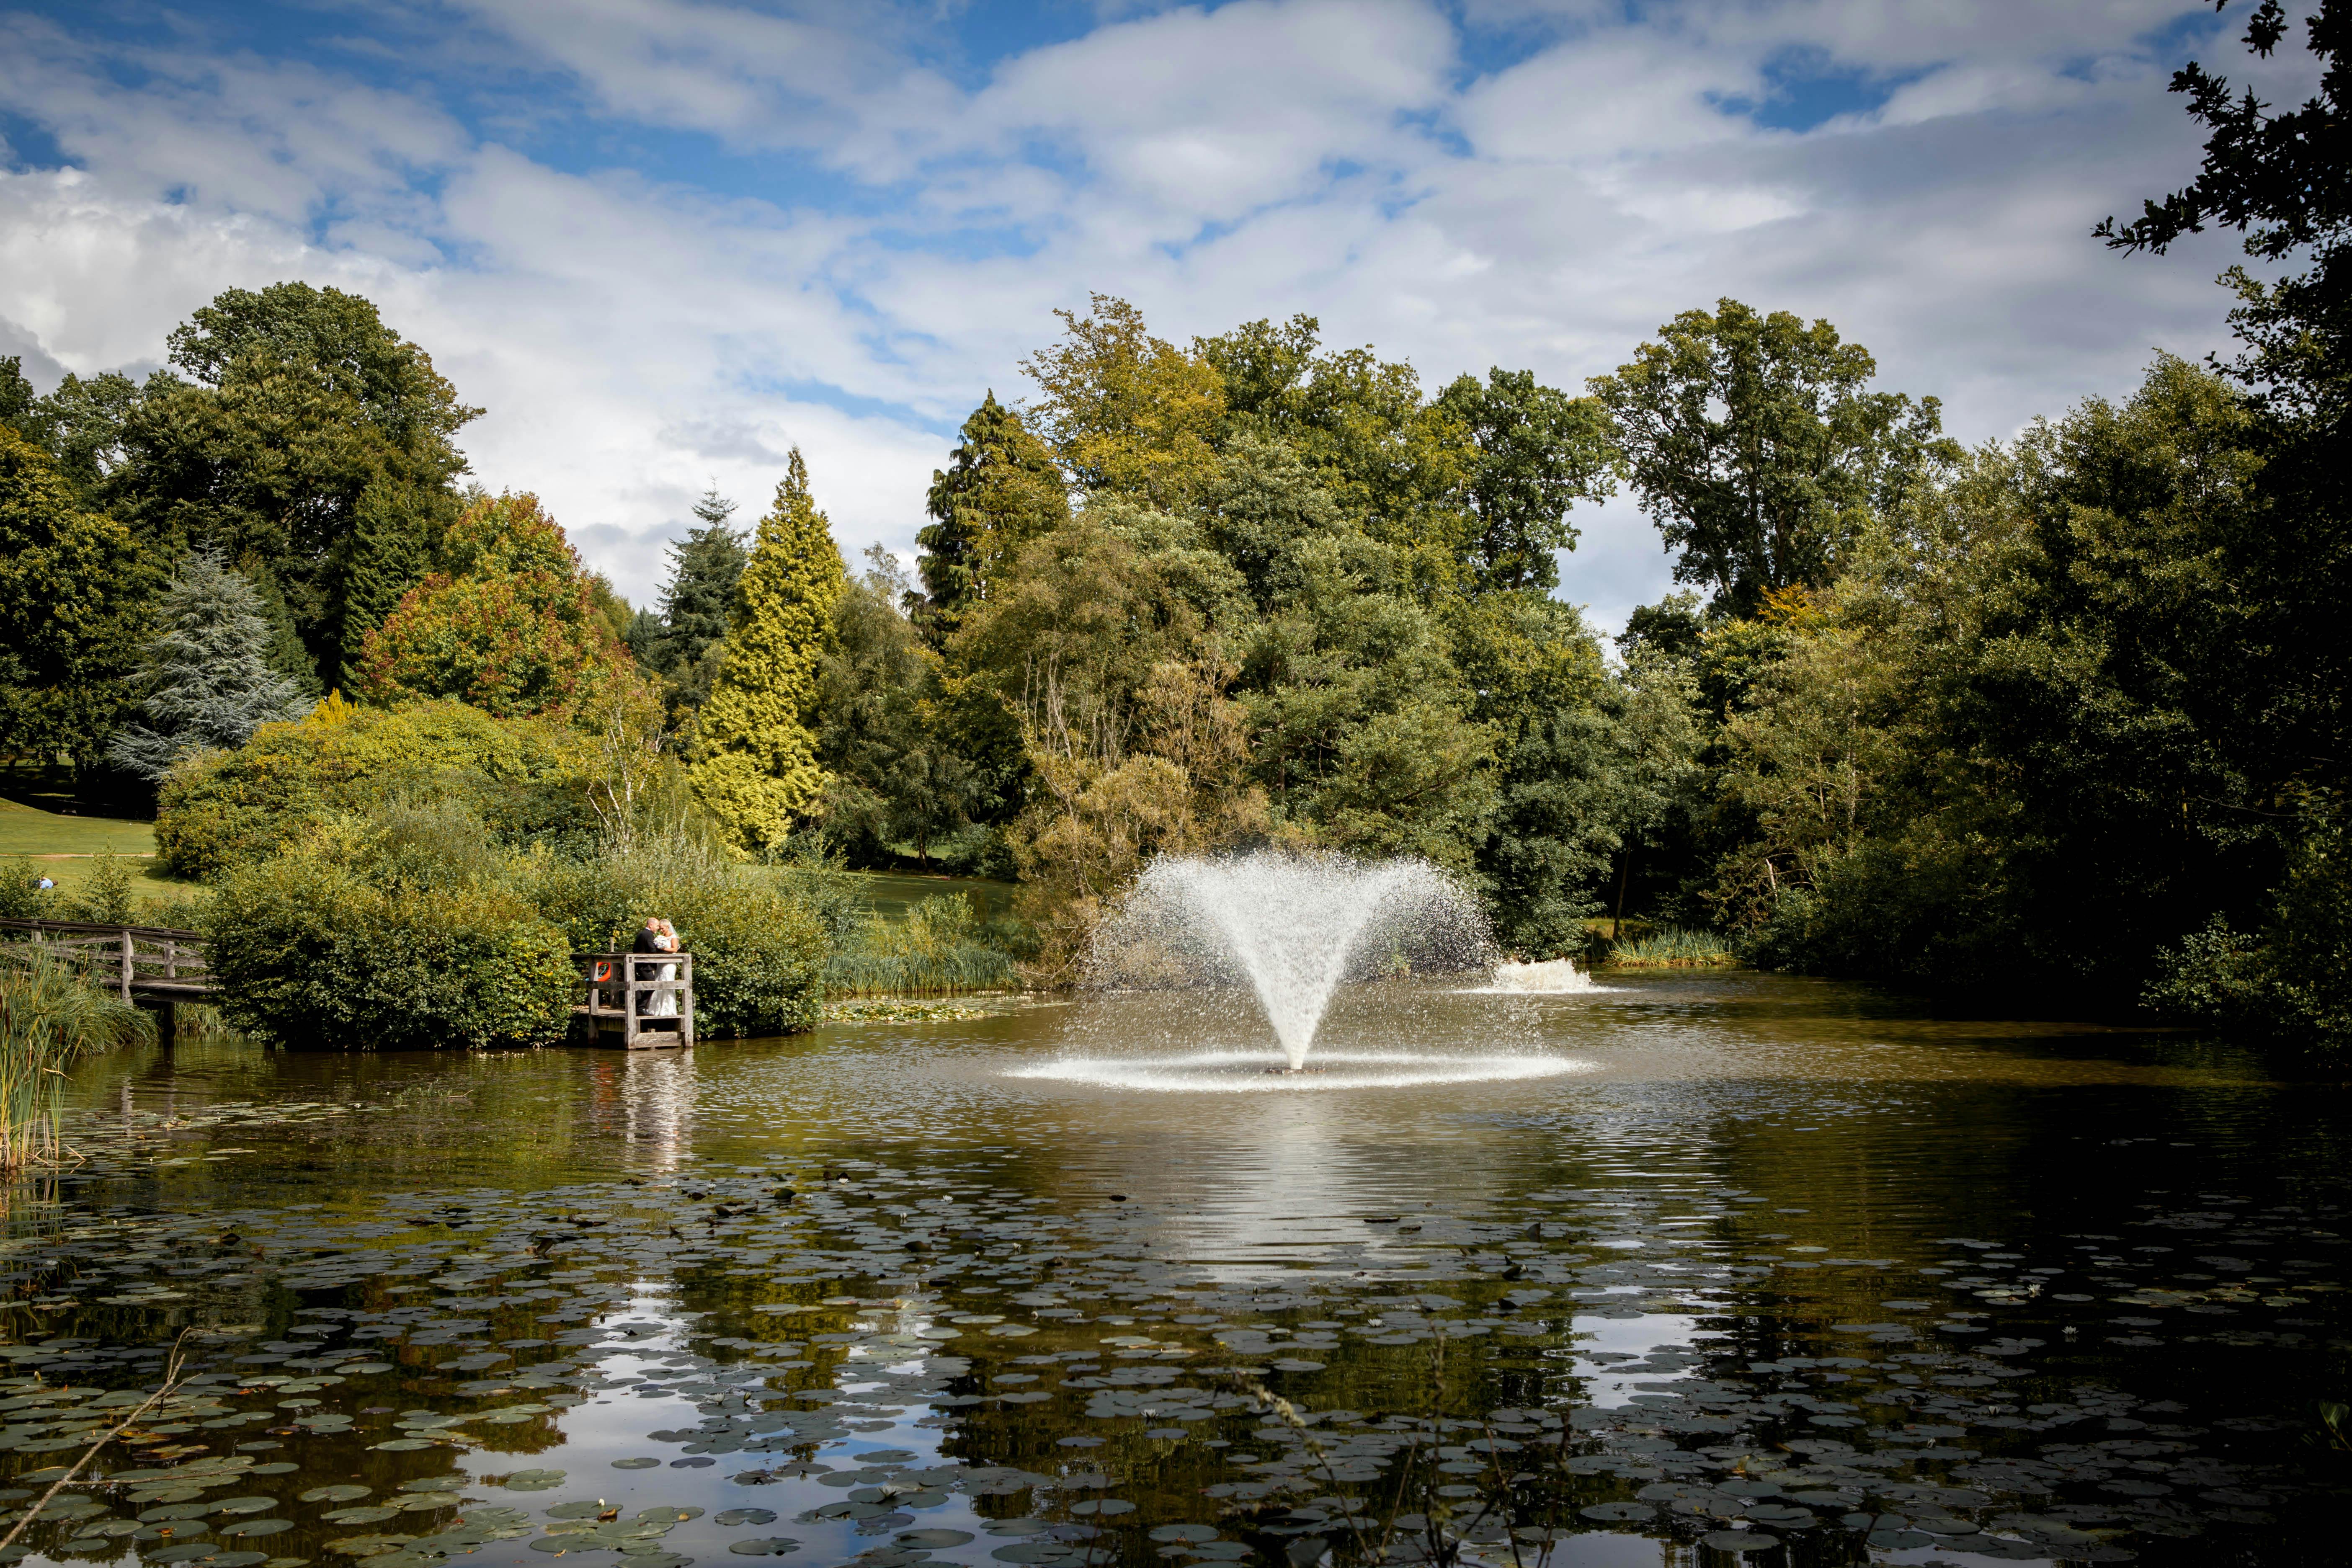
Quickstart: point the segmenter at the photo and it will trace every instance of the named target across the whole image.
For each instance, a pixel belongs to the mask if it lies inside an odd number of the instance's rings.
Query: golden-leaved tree
[[[825,784],[811,722],[819,669],[832,638],[834,609],[845,585],[845,571],[826,517],[813,505],[804,460],[795,447],[772,507],[759,524],[751,556],[737,584],[723,662],[699,719],[691,778],[696,794],[741,847],[768,847],[780,843],[819,801]]]

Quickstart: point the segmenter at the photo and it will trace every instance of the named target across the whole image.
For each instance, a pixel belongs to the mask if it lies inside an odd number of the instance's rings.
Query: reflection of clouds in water
[[[1645,1358],[1657,1352],[1697,1354],[1701,1352],[1699,1319],[1680,1314],[1650,1314],[1623,1318],[1579,1314],[1573,1321],[1577,1375],[1584,1380],[1584,1403],[1594,1408],[1614,1408],[1631,1403],[1633,1395],[1658,1383],[1696,1375],[1696,1368],[1659,1368],[1644,1364]],[[1630,1356],[1622,1362],[1595,1361],[1596,1356]],[[1643,1294],[1639,1288],[1628,1288],[1628,1297]]]
[[[1204,1050],[1185,1055],[1118,1058],[1067,1057],[1037,1066],[1010,1069],[1006,1077],[1150,1090],[1234,1093],[1289,1092],[1528,1080],[1591,1071],[1594,1065],[1581,1059],[1533,1053],[1484,1056],[1398,1052],[1316,1052],[1305,1071],[1289,1072],[1280,1054],[1237,1050]]]

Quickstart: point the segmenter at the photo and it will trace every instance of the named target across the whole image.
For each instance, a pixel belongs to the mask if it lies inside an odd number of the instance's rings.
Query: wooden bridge
[[[204,1001],[214,995],[214,986],[204,959],[202,937],[197,932],[165,928],[5,919],[0,929],[28,931],[32,942],[50,952],[67,959],[96,983],[116,991],[125,1003],[149,1002],[166,1005],[184,1000]]]
[[[0,931],[23,931],[33,943],[68,961],[93,982],[116,992],[124,1002],[160,1009],[166,1035],[172,1031],[180,1001],[210,1001],[219,990],[206,964],[201,933],[168,928],[0,919]],[[693,956],[684,954],[574,953],[575,994],[572,1013],[581,1043],[629,1048],[690,1047],[694,1043]],[[673,978],[658,978],[662,967],[674,967]]]

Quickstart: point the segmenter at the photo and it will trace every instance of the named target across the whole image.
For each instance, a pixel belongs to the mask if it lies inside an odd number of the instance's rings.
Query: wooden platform
[[[574,953],[573,962],[584,999],[573,1006],[575,1024],[584,1044],[631,1049],[691,1047],[695,1041],[692,953]],[[674,979],[657,979],[663,968],[674,966]],[[664,1001],[676,999],[664,1010]]]

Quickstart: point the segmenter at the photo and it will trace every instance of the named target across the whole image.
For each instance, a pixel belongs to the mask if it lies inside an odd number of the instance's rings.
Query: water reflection
[[[1013,1007],[967,1024],[864,1024],[799,1040],[663,1052],[319,1058],[215,1042],[88,1063],[76,1085],[80,1168],[12,1194],[0,1485],[24,1505],[159,1373],[183,1329],[202,1379],[100,1456],[101,1480],[27,1537],[44,1560],[268,1568],[342,1557],[398,1568],[600,1550],[635,1568],[786,1550],[808,1563],[1356,1560],[1725,1563],[1723,1535],[1751,1561],[2329,1562],[2331,1459],[2310,1437],[2346,1333],[2340,1090],[2278,1088],[2242,1058],[2126,1033],[1919,1017],[1844,987],[1739,974],[1632,979],[1603,994],[1424,999],[1391,986],[1344,994],[1328,1025],[1361,1045],[1574,1058],[1592,1070],[1537,1079],[1270,1095],[1165,1093],[1008,1076],[1072,1052],[1122,1058],[1164,1048],[1168,1033],[1072,1009]]]

